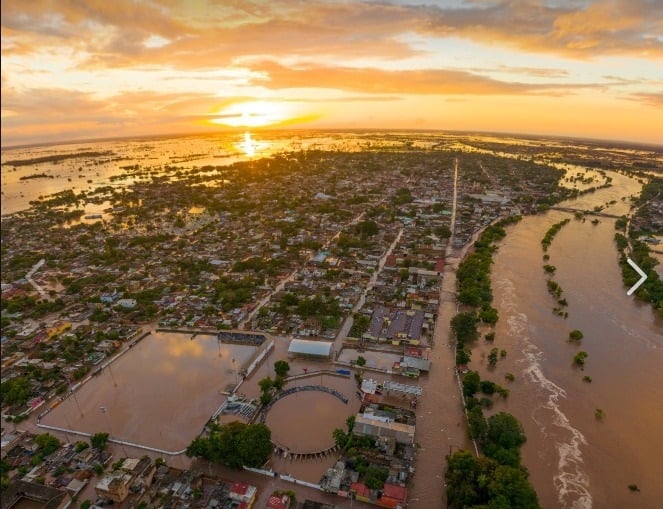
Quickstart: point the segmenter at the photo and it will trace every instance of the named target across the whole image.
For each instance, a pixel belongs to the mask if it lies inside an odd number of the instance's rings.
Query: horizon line
[[[247,127],[243,128],[239,127],[230,127],[216,132],[207,131],[176,132],[157,134],[139,134],[124,136],[111,136],[87,138],[75,138],[43,142],[23,143],[12,145],[1,145],[0,151],[53,146],[83,143],[94,143],[124,140],[179,138],[190,136],[201,136],[261,132],[284,132],[293,131],[326,132],[401,132],[437,133],[465,135],[484,135],[511,136],[521,138],[557,139],[627,145],[633,147],[655,149],[663,151],[663,142],[659,143],[653,142],[566,135],[501,131],[469,130],[453,130],[437,128],[394,128],[354,127],[350,128],[336,127],[331,128],[289,127],[275,126]]]

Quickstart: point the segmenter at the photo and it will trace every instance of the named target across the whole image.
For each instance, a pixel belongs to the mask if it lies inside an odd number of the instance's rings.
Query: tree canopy
[[[93,447],[100,450],[104,450],[108,442],[109,434],[104,432],[94,433],[90,438],[90,442]]]
[[[60,447],[60,443],[58,439],[49,433],[46,433],[35,436],[35,442],[39,447],[40,454],[44,457],[56,451]]]
[[[209,437],[199,437],[193,440],[186,450],[186,455],[190,457],[201,457],[210,461],[223,464],[231,468],[239,469],[243,466],[254,467],[260,467],[266,462],[270,455],[272,450],[270,429],[262,423],[254,424],[247,424],[235,421],[222,426],[212,425]]]
[[[290,369],[289,363],[283,360],[279,360],[274,363],[274,366],[275,372],[277,376],[282,378],[286,377]]]
[[[527,473],[523,468],[501,465],[497,461],[484,457],[476,458],[468,451],[462,450],[456,452],[449,457],[447,470],[445,476],[447,483],[447,500],[450,507],[457,509],[540,509],[537,494],[527,480]]]

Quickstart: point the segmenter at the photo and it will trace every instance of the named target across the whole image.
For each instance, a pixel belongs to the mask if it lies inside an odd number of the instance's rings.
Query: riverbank
[[[541,238],[550,226],[568,217],[565,213],[551,211],[541,215],[528,217],[511,229],[494,258],[493,272],[494,304],[500,314],[494,345],[509,352],[491,373],[484,358],[493,345],[483,344],[474,353],[481,375],[499,378],[508,373],[515,373],[515,382],[509,384],[510,397],[494,409],[512,412],[523,424],[528,439],[521,454],[543,507],[584,508],[655,507],[663,494],[657,476],[657,459],[663,452],[663,439],[650,431],[663,427],[663,411],[651,402],[663,400],[661,366],[663,362],[662,321],[655,317],[651,308],[626,295],[617,261],[612,220],[603,220],[599,223],[572,221],[560,231],[548,251],[550,261],[556,268],[555,276],[568,300],[569,316],[566,320],[552,313],[541,257]],[[583,371],[572,366],[572,357],[580,348],[590,354]],[[569,330],[580,329],[584,335],[581,347],[568,342]],[[603,192],[614,194],[614,187],[591,196],[598,203],[604,202]],[[636,192],[635,186],[625,182],[622,191],[625,196]],[[601,422],[595,418],[595,408],[603,409],[605,416]],[[636,483],[642,491],[633,495],[626,487]],[[593,206],[588,197],[583,197],[583,207]],[[591,376],[592,383],[583,382],[583,376]]]

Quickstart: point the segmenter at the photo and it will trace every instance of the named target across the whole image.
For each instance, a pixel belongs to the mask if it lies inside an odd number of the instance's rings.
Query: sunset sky
[[[2,146],[89,138],[190,132],[219,132],[231,128],[279,127],[298,128],[373,128],[467,130],[561,135],[663,143],[663,0],[387,0],[383,1],[263,0],[2,0]]]

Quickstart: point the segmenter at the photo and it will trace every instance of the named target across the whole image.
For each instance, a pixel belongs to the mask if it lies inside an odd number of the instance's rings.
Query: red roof
[[[399,505],[400,501],[396,499],[382,496],[377,502],[377,505],[391,509],[394,509]]]
[[[411,357],[415,357],[422,358],[422,352],[421,348],[411,346],[407,346],[409,347],[406,347],[406,355]]]
[[[442,272],[444,268],[445,262],[444,264],[444,259],[437,259],[436,261],[434,270],[437,272]]]
[[[383,497],[392,498],[404,502],[407,498],[407,488],[401,486],[390,484],[385,483],[383,489]]]
[[[370,497],[370,492],[369,488],[364,485],[363,483],[357,483],[352,483],[350,490],[351,491],[355,491],[358,496]]]
[[[237,494],[242,495],[246,494],[246,493],[248,489],[248,484],[243,482],[234,482],[231,488],[231,492]]]
[[[286,504],[289,499],[285,494],[282,498],[275,495],[269,496],[266,506],[267,509],[286,509],[287,505]]]

